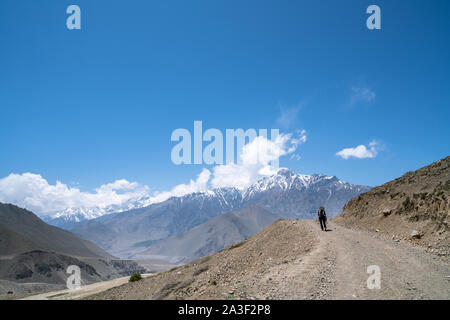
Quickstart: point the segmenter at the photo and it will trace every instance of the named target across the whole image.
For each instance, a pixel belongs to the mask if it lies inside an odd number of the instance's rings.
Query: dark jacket
[[[324,208],[322,207],[320,207],[318,211],[318,215],[319,219],[325,219],[326,221],[327,216],[326,218],[326,213]]]

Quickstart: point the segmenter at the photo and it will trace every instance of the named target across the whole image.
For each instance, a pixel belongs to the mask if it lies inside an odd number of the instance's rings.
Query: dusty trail
[[[341,299],[450,299],[450,266],[448,258],[441,258],[425,253],[420,249],[407,244],[397,242],[369,232],[351,230],[333,223],[328,227],[332,230],[324,233],[318,228],[316,222],[308,221],[306,223],[313,231],[319,242],[316,250],[312,254],[315,261],[324,272],[320,272],[320,276],[312,277],[319,285],[309,293],[312,298]],[[380,289],[368,289],[367,280],[370,275],[366,268],[374,264],[380,268],[381,282]],[[296,272],[292,268],[291,272]]]
[[[316,242],[315,248],[304,255],[296,258],[292,263],[275,266],[251,288],[252,295],[262,299],[450,299],[450,264],[447,258],[441,258],[425,253],[420,249],[407,244],[400,243],[369,232],[351,230],[333,223],[328,225],[330,230],[326,232],[321,231],[316,221],[296,221],[295,223],[305,226],[310,231]],[[380,289],[368,289],[367,280],[372,273],[368,273],[367,267],[377,265],[380,271]],[[293,245],[302,246],[301,242]]]
[[[283,220],[276,222],[255,236],[240,244],[199,260],[194,263],[156,274],[141,281],[126,284],[126,279],[119,279],[115,282],[94,284],[78,294],[61,294],[57,292],[33,298],[56,299],[77,299],[81,298],[96,299],[446,299],[450,299],[450,262],[447,256],[440,257],[427,253],[422,249],[386,238],[379,234],[360,230],[352,230],[336,224],[333,220],[329,225],[330,231],[322,232],[316,221],[298,221]],[[368,289],[367,280],[371,274],[367,273],[367,268],[373,265],[379,266],[381,274],[381,289]]]
[[[102,292],[109,289],[122,285],[128,282],[129,277],[122,277],[111,280],[93,283],[88,285],[82,286],[78,289],[74,290],[67,289],[48,292],[35,295],[31,295],[19,300],[68,300],[81,299],[87,296]],[[141,276],[145,277],[143,278],[153,275],[151,274],[145,274]]]

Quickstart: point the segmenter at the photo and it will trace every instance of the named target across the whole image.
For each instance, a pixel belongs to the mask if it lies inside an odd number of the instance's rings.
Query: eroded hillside
[[[373,189],[353,199],[345,206],[341,215],[334,220],[347,226],[356,227],[378,232],[385,234],[392,238],[406,240],[426,247],[430,251],[440,254],[448,253],[450,241],[449,236],[450,190],[450,156],[413,172],[409,172],[401,177]]]

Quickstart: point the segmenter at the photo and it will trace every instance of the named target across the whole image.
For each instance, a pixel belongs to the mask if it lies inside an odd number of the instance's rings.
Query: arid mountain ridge
[[[135,261],[123,261],[111,255],[91,242],[80,238],[67,231],[48,225],[31,212],[13,205],[0,203],[0,294],[8,292],[19,293],[65,287],[68,275],[66,271],[68,266],[73,265],[80,267],[82,279],[84,284],[110,279],[121,276],[130,274],[135,271],[146,272]]]
[[[384,184],[354,198],[346,204],[341,215],[334,220],[344,224],[349,227],[361,228],[382,233],[395,239],[406,239],[420,245],[428,247],[431,251],[446,252],[450,246],[449,227],[450,203],[450,157],[446,157],[430,165],[415,171],[409,172],[394,180]]]

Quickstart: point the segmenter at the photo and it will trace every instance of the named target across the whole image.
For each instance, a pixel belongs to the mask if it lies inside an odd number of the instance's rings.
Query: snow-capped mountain
[[[344,182],[333,176],[319,175],[301,175],[287,169],[280,169],[276,174],[262,179],[245,189],[229,188],[221,188],[174,197],[162,202],[123,212],[108,214],[77,224],[72,231],[83,238],[88,239],[114,254],[121,256],[121,252],[129,252],[131,248],[150,241],[162,239],[181,232],[189,230],[223,213],[239,210],[251,205],[260,207],[283,218],[298,219],[308,219],[315,218],[318,206],[325,206],[329,218],[339,214],[345,204],[351,199],[364,192],[370,191],[370,187],[355,185]]]
[[[370,187],[351,184],[340,180],[334,176],[329,176],[321,174],[307,175],[297,174],[290,170],[286,169],[280,169],[276,175],[264,178],[248,188],[243,193],[243,202],[249,205],[257,205],[286,218],[297,219],[295,218],[306,219],[315,218],[318,206],[324,205],[327,210],[328,217],[333,217],[339,214],[345,204],[352,198],[362,193],[370,190]]]
[[[71,229],[77,224],[84,221],[94,219],[111,213],[127,211],[143,207],[152,203],[149,197],[141,197],[141,198],[132,200],[119,205],[117,204],[103,207],[99,206],[95,207],[84,207],[70,208],[60,211],[42,214],[40,216],[41,219],[50,224],[65,229]]]
[[[221,213],[243,208],[247,205],[258,205],[289,218],[310,218],[316,210],[317,203],[328,206],[329,216],[336,216],[349,199],[349,196],[354,196],[369,190],[369,187],[355,185],[341,181],[337,177],[318,174],[311,175],[297,174],[287,168],[281,168],[276,174],[261,179],[246,189],[228,188],[219,188],[176,197],[180,203],[192,201],[198,201],[200,205],[207,199],[214,199],[217,203],[217,210]],[[128,211],[145,207],[153,204],[150,198],[145,197],[118,205],[112,205],[107,207],[75,208],[69,208],[62,211],[41,215],[42,219],[48,223],[66,229],[71,229],[80,222],[95,219],[108,214]],[[298,207],[300,198],[304,200],[302,205]]]

